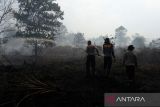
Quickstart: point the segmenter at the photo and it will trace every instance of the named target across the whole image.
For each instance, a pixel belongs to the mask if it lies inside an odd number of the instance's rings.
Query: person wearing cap
[[[133,83],[135,82],[135,69],[137,66],[137,58],[135,54],[133,52],[134,48],[135,49],[133,45],[129,45],[128,47],[128,51],[124,54],[123,61],[123,65],[125,66],[127,75],[130,82]]]
[[[95,75],[95,64],[96,66],[95,60],[95,56],[98,55],[99,57],[99,52],[97,48],[93,45],[92,46],[92,42],[90,41],[88,41],[88,45],[86,49],[87,56],[86,67],[86,77],[87,77],[91,76],[92,73],[92,76],[96,76]],[[92,68],[92,71],[90,71],[90,68]]]
[[[110,39],[108,38],[106,38],[103,46],[104,62],[104,73],[108,72],[107,73],[107,78],[109,75],[111,70],[112,64],[112,59],[113,57],[115,61],[114,47],[112,43],[110,43]]]

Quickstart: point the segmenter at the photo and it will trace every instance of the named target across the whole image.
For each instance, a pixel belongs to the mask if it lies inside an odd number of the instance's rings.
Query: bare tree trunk
[[[0,27],[2,27],[0,31],[0,33],[2,33],[6,31],[11,31],[7,28],[10,27],[10,25],[6,26],[6,23],[8,23],[8,19],[7,19],[12,12],[12,6],[15,0],[1,0],[0,5]]]

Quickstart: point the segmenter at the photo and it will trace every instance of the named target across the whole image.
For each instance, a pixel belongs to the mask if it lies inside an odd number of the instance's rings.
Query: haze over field
[[[134,34],[135,33],[139,33],[145,37],[148,38],[158,38],[160,34],[160,29],[159,31],[160,25],[160,19],[159,21],[160,15],[160,0],[93,0],[58,0],[57,2],[59,3],[63,11],[65,12],[64,17],[64,23],[67,27],[70,32],[81,32],[85,33],[87,38],[96,37],[100,35],[106,35],[107,33],[112,34],[114,34],[116,28],[121,25],[125,26],[128,30],[128,35],[130,36]]]
[[[63,106],[72,107],[100,107],[104,106],[104,93],[160,93],[160,33],[160,0],[0,0],[0,85],[0,107],[59,107]],[[128,52],[128,46],[132,48],[134,47],[128,45],[133,45],[135,48],[134,52]],[[106,37],[110,39],[110,43],[106,41]],[[92,43],[92,46],[88,41],[89,39]],[[112,62],[112,56],[114,57]]]

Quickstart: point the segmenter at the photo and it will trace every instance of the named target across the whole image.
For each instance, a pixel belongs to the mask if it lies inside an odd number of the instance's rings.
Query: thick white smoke
[[[27,45],[25,41],[26,41],[26,39],[14,38],[10,39],[9,40],[6,44],[2,45],[3,53],[6,55],[25,55],[29,56],[32,55],[33,51],[33,46]]]

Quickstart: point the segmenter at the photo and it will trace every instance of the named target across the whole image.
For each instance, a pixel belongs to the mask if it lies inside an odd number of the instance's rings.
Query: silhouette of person
[[[125,65],[127,75],[130,82],[131,83],[135,83],[135,67],[137,67],[137,58],[135,54],[133,52],[134,48],[135,49],[133,45],[129,45],[128,48],[128,52],[125,53],[123,59],[123,65]]]
[[[87,77],[91,76],[92,73],[92,76],[95,76],[95,64],[96,66],[95,59],[95,55],[99,55],[99,53],[98,49],[94,46],[92,45],[91,41],[88,41],[88,45],[86,49],[87,56],[86,67],[86,75]],[[90,68],[92,68],[92,72],[91,73]]]
[[[113,44],[110,43],[110,39],[108,38],[106,38],[103,46],[104,61],[104,73],[108,72],[107,73],[107,78],[109,75],[111,70],[112,64],[112,57],[113,57],[115,61],[115,57]]]

